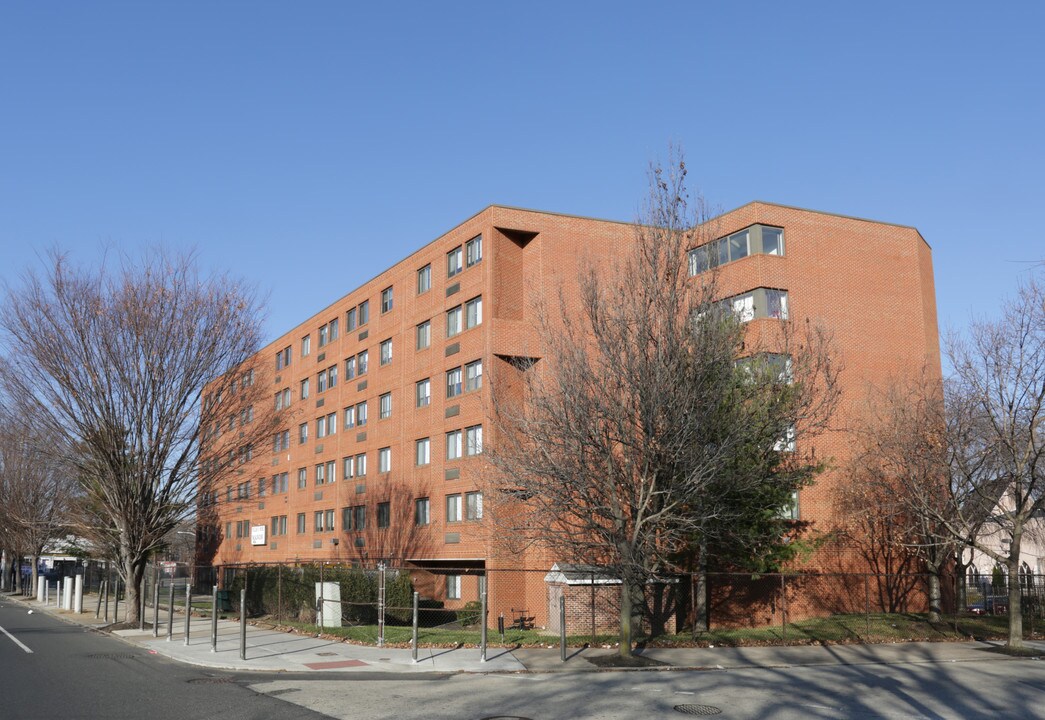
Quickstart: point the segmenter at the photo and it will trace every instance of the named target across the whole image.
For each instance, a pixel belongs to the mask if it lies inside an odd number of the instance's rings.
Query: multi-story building
[[[491,205],[273,341],[259,353],[259,382],[270,383],[269,403],[293,418],[239,470],[238,480],[208,496],[221,538],[215,564],[276,562],[296,559],[383,560],[428,568],[512,568],[549,565],[546,557],[504,557],[483,517],[482,484],[484,431],[491,442],[490,377],[517,365],[516,359],[541,357],[543,343],[533,314],[543,298],[564,297],[568,309],[582,268],[625,251],[635,238],[630,224]],[[712,221],[718,241],[690,254],[690,273],[703,272],[708,251],[717,255],[720,287],[744,319],[757,324],[810,318],[830,328],[843,368],[838,428],[866,397],[866,388],[911,368],[939,368],[939,346],[930,247],[913,228],[753,201]],[[833,468],[800,494],[796,513],[818,529],[832,525],[833,488],[841,479],[851,440],[840,430],[816,439],[819,456],[833,458]],[[449,570],[447,598],[461,597],[461,581]]]

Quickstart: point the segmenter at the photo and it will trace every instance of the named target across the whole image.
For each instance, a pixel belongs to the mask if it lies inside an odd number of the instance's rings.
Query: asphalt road
[[[0,598],[0,717],[4,720],[123,720],[193,720],[197,719],[232,720],[316,720],[325,716],[299,705],[288,704],[277,697],[257,693],[247,688],[247,678],[177,664],[117,639],[41,613],[28,614],[24,605]]]

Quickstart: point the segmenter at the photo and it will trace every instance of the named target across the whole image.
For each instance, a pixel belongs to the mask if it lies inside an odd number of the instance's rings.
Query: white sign
[[[266,545],[266,533],[267,525],[257,525],[251,527],[251,545]]]

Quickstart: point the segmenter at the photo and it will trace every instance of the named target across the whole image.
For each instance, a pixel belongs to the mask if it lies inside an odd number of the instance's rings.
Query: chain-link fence
[[[321,561],[200,567],[163,562],[147,568],[144,583],[144,607],[184,612],[186,592],[190,592],[193,614],[209,614],[216,588],[218,616],[238,617],[242,590],[247,617],[366,644],[408,646],[414,643],[436,647],[480,645],[484,630],[489,644],[506,646],[556,643],[564,629],[568,645],[612,645],[620,637],[622,582],[612,571],[592,565],[554,565],[550,570],[498,569],[469,566],[368,566]],[[654,578],[632,592],[635,621],[631,624],[639,641],[651,644],[787,644],[949,639],[1005,635],[1009,602],[1004,578],[971,578],[963,584],[944,577],[941,622],[928,623],[928,576],[904,574],[890,575],[826,573],[762,574],[706,573]],[[1045,576],[1020,576],[1024,630],[1032,638],[1045,628]],[[120,584],[110,569],[102,580]]]

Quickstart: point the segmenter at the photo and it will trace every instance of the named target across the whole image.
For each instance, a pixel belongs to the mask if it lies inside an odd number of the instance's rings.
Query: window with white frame
[[[481,520],[483,516],[483,500],[482,493],[478,491],[465,493],[465,504],[466,520],[473,521]]]
[[[390,392],[389,393],[385,393],[379,396],[379,419],[386,419],[390,417],[392,412],[392,396]]]
[[[482,296],[471,299],[465,303],[465,329],[471,329],[482,323]]]
[[[315,472],[315,485],[319,486],[324,484],[327,482],[326,471],[326,465],[321,463],[316,465],[314,470]]]
[[[379,466],[379,473],[388,473],[391,469],[391,447],[386,447],[384,448],[380,448],[378,452]]]
[[[420,295],[431,289],[431,265],[429,264],[417,270],[417,294]]]
[[[482,425],[478,425],[465,428],[465,453],[469,456],[474,456],[482,453]]]
[[[465,365],[465,391],[471,392],[480,389],[482,385],[482,362],[480,359]]]
[[[368,350],[363,350],[357,356],[357,373],[360,377],[368,372]]]
[[[351,406],[344,409],[343,414],[343,426],[346,430],[355,427],[356,421],[356,410],[355,406]]]
[[[342,480],[348,480],[354,478],[355,476],[354,458],[350,456],[342,459]]]
[[[390,338],[380,342],[380,365],[388,365],[392,360],[392,339]]]
[[[431,460],[430,455],[430,438],[423,438],[415,441],[415,461],[417,466],[424,466],[429,465]]]
[[[455,276],[463,270],[463,266],[462,262],[463,258],[462,252],[462,248],[459,246],[447,253],[447,277],[449,278]]]
[[[415,391],[416,407],[425,407],[429,405],[431,400],[431,385],[429,377],[415,383]]]
[[[393,287],[391,286],[381,291],[381,310],[382,314],[390,311],[393,307]]]
[[[446,376],[446,396],[448,399],[462,394],[462,367],[456,367],[447,371]]]
[[[357,308],[353,307],[346,312],[346,331],[350,332],[356,329],[358,324],[357,313]]]
[[[470,267],[482,260],[482,236],[480,235],[466,242],[465,247],[465,251],[466,267]]]
[[[461,600],[461,575],[446,575],[446,596],[448,600]]]
[[[310,354],[311,342],[311,335],[307,335],[301,338],[301,348],[300,355],[302,358],[306,357]]]
[[[306,530],[306,513],[298,513],[296,519],[296,529],[298,534],[303,534]]]
[[[307,399],[310,394],[310,379],[306,378],[300,382],[300,399]]]
[[[463,311],[462,306],[457,306],[447,311],[446,316],[446,338],[454,337],[462,331],[462,323]]]
[[[447,460],[455,460],[462,457],[462,430],[455,430],[446,433],[446,456]]]
[[[356,357],[352,356],[345,360],[345,368],[344,372],[346,381],[353,379],[356,375]]]
[[[299,444],[303,444],[307,442],[308,438],[308,423],[301,423],[299,426]]]
[[[450,494],[445,496],[446,504],[446,523],[456,523],[461,521],[462,517],[462,496],[459,494]]]
[[[358,306],[359,324],[361,326],[367,324],[369,321],[369,300],[365,300]]]
[[[355,455],[355,473],[356,477],[365,477],[367,473],[367,457],[365,453]]]
[[[298,489],[303,489],[307,487],[307,468],[298,468]]]
[[[367,400],[356,404],[356,423],[357,427],[361,427],[367,425],[368,407]]]
[[[416,326],[416,349],[419,350],[425,349],[429,347],[431,343],[431,322],[426,320],[426,321]]]

